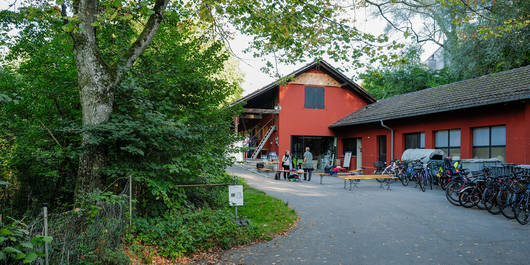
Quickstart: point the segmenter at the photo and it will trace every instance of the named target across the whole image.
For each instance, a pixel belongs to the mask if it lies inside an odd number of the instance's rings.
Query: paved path
[[[228,169],[234,174],[246,179],[247,183],[287,202],[296,210],[301,219],[298,226],[286,236],[277,237],[272,241],[226,252],[223,258],[227,263],[248,264],[418,264],[530,264],[530,226],[523,226],[500,215],[494,216],[484,211],[453,206],[449,204],[440,190],[427,190],[424,194],[413,186],[405,187],[396,182],[390,191],[380,189],[376,181],[364,181],[352,192],[344,190],[342,180],[332,177],[325,177],[323,185],[319,185],[318,175],[309,183],[296,183],[272,180],[272,175],[256,174],[240,167]]]

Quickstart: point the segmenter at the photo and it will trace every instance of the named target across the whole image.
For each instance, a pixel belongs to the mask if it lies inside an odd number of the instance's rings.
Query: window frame
[[[418,144],[417,142],[418,148],[419,149],[425,149],[425,132],[412,132],[410,133],[405,133],[403,134],[404,140],[404,144],[405,150],[410,149],[408,148],[407,147],[407,136],[410,135],[419,135],[418,140]],[[423,141],[422,140],[422,135],[423,137]],[[423,147],[422,145],[422,141],[423,143]]]
[[[325,87],[319,86],[304,86],[304,108],[309,109],[325,109]],[[315,102],[311,102],[310,99],[314,99],[318,97],[312,97],[307,95],[313,93],[308,91],[318,91],[315,89],[319,89],[322,93],[322,96],[320,104],[311,105],[311,103],[317,103]]]
[[[448,149],[447,156],[451,156],[451,148],[459,148],[460,150],[460,154],[461,156],[462,136],[461,131],[463,131],[459,128],[456,128],[452,129],[448,129],[436,130],[434,133],[434,137],[435,141],[434,145],[435,149]],[[447,133],[447,146],[438,146],[437,139],[437,133],[442,132],[442,131],[446,131]],[[451,132],[453,131],[459,131],[460,143],[458,146],[451,146]]]
[[[472,149],[476,148],[487,147],[488,147],[488,159],[492,158],[492,148],[497,147],[504,147],[504,151],[506,156],[506,125],[494,125],[492,126],[486,126],[476,127],[472,128],[472,133],[473,137],[472,142]],[[492,128],[494,128],[495,127],[504,127],[504,135],[505,133],[504,145],[492,145]],[[478,146],[475,145],[475,130],[478,129],[483,129],[485,128],[489,129],[488,130],[488,145]],[[474,150],[472,150],[472,153],[474,153]]]

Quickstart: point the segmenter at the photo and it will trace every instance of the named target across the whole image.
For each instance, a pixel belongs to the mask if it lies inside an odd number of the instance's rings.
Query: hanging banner
[[[229,192],[229,205],[232,206],[242,206],[243,204],[243,186],[241,185],[230,185],[228,190]]]

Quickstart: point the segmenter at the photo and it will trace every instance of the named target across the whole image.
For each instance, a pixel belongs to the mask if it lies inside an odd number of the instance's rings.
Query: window
[[[356,156],[357,146],[357,138],[351,138],[347,139],[343,139],[342,141],[343,145],[343,151],[344,155],[346,152],[352,152],[352,156]]]
[[[405,134],[405,149],[421,148],[425,148],[425,133],[421,132],[423,133],[415,133]]]
[[[324,109],[324,88],[322,87],[314,87],[306,86],[305,89],[305,103],[304,107],[306,108],[317,109]]]
[[[506,147],[506,126],[493,126],[491,127],[482,127],[473,129],[473,158],[497,158],[504,162],[505,161]]]
[[[461,133],[460,129],[454,129],[450,130],[441,130],[435,132],[435,147],[444,151],[448,156],[452,156],[454,159],[459,160],[460,158]]]

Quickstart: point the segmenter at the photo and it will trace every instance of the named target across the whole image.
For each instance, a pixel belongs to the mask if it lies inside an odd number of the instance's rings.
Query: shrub
[[[136,241],[142,245],[155,246],[158,248],[158,254],[165,257],[173,258],[178,257],[198,251],[203,251],[217,247],[224,249],[228,249],[235,245],[246,243],[254,239],[256,234],[256,226],[241,227],[233,222],[234,216],[230,208],[214,210],[213,209],[191,210],[179,215],[173,216],[169,215],[153,218],[137,218],[132,232],[136,237]]]
[[[11,223],[7,224],[0,223],[0,264],[10,264],[10,265],[31,263],[44,256],[41,250],[40,252],[38,248],[46,242],[51,242],[53,238],[40,235],[30,238],[30,234],[27,228],[20,222],[15,220]]]

